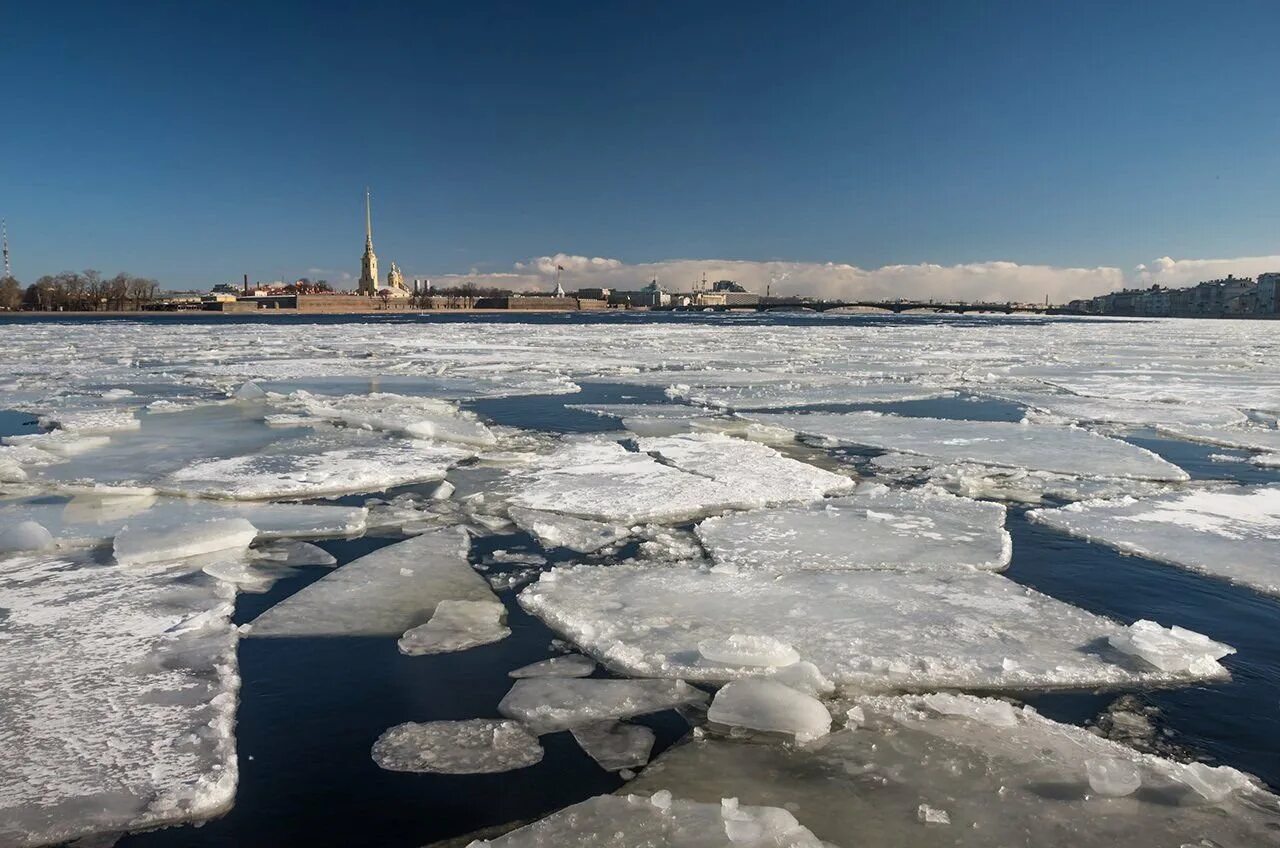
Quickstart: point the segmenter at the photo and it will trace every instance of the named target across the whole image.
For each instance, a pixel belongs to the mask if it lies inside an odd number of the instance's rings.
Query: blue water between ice
[[[511,591],[499,593],[507,603],[512,636],[501,642],[454,654],[413,657],[400,655],[393,639],[358,638],[242,640],[239,652],[243,683],[237,729],[241,785],[232,811],[198,828],[180,827],[123,838],[119,848],[286,846],[420,846],[492,825],[531,819],[622,785],[621,779],[600,769],[564,731],[541,738],[547,754],[537,766],[505,774],[460,776],[395,773],[379,769],[370,758],[370,746],[382,731],[400,722],[497,716],[496,706],[511,685],[507,671],[551,655],[549,644],[556,634],[521,610]],[[1129,623],[1142,617],[1183,626],[1237,647],[1238,653],[1223,660],[1233,676],[1230,682],[1138,693],[1141,704],[1158,709],[1156,723],[1169,744],[1254,774],[1280,790],[1280,601],[1245,589],[1072,538],[1024,520],[1020,507],[1008,513],[1014,559],[1005,576],[1085,609]],[[481,400],[468,406],[496,423],[559,432],[616,430],[616,420],[565,408],[565,404],[668,401],[655,387],[586,385],[582,394]],[[1196,478],[1258,483],[1280,481],[1280,473],[1241,463],[1214,462],[1208,456],[1233,452],[1151,436],[1130,439],[1178,464]],[[906,415],[1017,421],[1023,410],[1011,403],[960,398],[865,406]],[[1050,718],[1087,725],[1120,695],[1113,692],[1039,695],[1026,700]],[[244,622],[328,572],[319,567],[280,581],[266,595],[240,595],[236,620]],[[656,755],[688,731],[684,720],[671,712],[636,719],[657,732]],[[319,542],[344,563],[394,541],[366,538]],[[495,549],[540,551],[529,536],[514,533],[475,541],[474,561]],[[0,435],[35,431],[33,416],[0,411]]]

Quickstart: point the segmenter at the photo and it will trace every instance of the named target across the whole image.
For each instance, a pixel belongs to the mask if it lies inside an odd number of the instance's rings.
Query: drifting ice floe
[[[615,524],[673,523],[720,511],[821,498],[826,493],[846,490],[854,485],[849,479],[786,458],[765,446],[726,437],[706,436],[641,439],[642,450],[655,450],[680,468],[664,465],[645,453],[630,452],[617,443],[604,441],[570,441],[521,478],[511,500],[512,506],[547,512],[555,512]]]
[[[1057,509],[1036,510],[1028,513],[1028,518],[1090,541],[1102,542],[1118,549],[1244,585],[1267,594],[1280,595],[1280,486],[1234,486],[1178,492],[1152,498],[1081,502]]]
[[[1197,764],[1186,765],[1137,751],[1079,728],[1044,719],[1031,709],[957,694],[943,712],[935,708],[938,696],[860,698],[857,703],[864,719],[856,729],[835,732],[809,748],[703,739],[670,748],[627,786],[628,791],[664,790],[703,802],[731,795],[748,804],[787,806],[797,820],[828,844],[845,846],[878,845],[1067,848],[1091,845],[1137,848],[1186,845],[1246,848],[1273,843],[1280,823],[1280,801],[1241,772]],[[946,813],[950,826],[931,824],[920,808]]]
[[[966,499],[939,492],[893,490],[881,485],[861,484],[853,495],[809,505],[741,513],[707,519],[696,527],[696,533],[716,563],[717,570],[760,570],[776,572],[804,569],[835,570],[882,568],[971,568],[996,571],[1006,568],[1011,556],[1011,539],[1004,529],[1005,507]]]
[[[441,600],[498,602],[489,585],[467,562],[468,538],[460,531],[452,529],[435,531],[379,549],[342,566],[261,614],[251,625],[249,635],[257,637],[362,636],[399,636],[429,619]]]
[[[424,655],[460,651],[505,639],[512,631],[505,625],[506,607],[499,601],[440,600],[428,622],[406,631],[398,642],[400,652],[409,655]]]
[[[749,414],[749,420],[838,443],[932,457],[949,462],[974,462],[999,467],[1023,468],[1069,475],[1163,481],[1184,481],[1190,478],[1183,470],[1144,449],[1077,428],[1048,425],[1032,425],[1003,422],[913,418],[866,412],[839,414]]]
[[[455,404],[439,400],[382,393],[336,397],[318,396],[300,390],[278,401],[278,405],[287,410],[303,413],[320,421],[340,423],[350,427],[382,431],[411,438],[456,443],[480,447],[491,447],[497,443],[493,433],[473,415],[459,410]]]
[[[193,525],[170,527],[159,530],[126,526],[115,536],[113,551],[116,561],[125,565],[133,565],[167,561],[215,553],[244,553],[257,535],[257,529],[242,517],[216,520]]]
[[[1232,407],[1210,404],[1143,402],[1113,398],[1087,397],[1063,394],[1025,393],[995,391],[994,395],[1040,411],[1039,417],[1049,421],[1083,423],[1111,423],[1141,427],[1173,425],[1196,427],[1216,427],[1240,424],[1246,421],[1246,415]]]
[[[535,537],[544,548],[563,547],[581,553],[592,553],[628,537],[630,533],[629,528],[620,525],[597,522],[566,515],[512,507],[509,511],[510,517],[518,527]]]
[[[235,653],[236,635],[230,621],[235,590],[197,573],[177,582],[114,565],[94,565],[87,557],[17,556],[0,563],[0,643],[0,741],[0,845],[19,846],[59,843],[93,835],[199,820],[221,813],[232,804],[237,778],[233,727],[239,681]]]
[[[541,677],[558,677],[577,678],[590,676],[595,670],[596,664],[594,660],[578,654],[554,657],[527,665],[509,672],[508,676],[515,679]]]
[[[714,803],[696,803],[672,798],[671,793],[659,791],[652,796],[600,796],[574,805],[498,838],[472,842],[467,848],[599,848],[604,845],[620,848],[708,848],[823,848],[823,844],[807,829],[799,825],[788,811],[780,808],[739,806],[734,798]]]
[[[606,771],[616,772],[625,769],[638,769],[648,762],[656,737],[653,731],[644,726],[612,721],[604,721],[572,727],[570,732],[581,748]]]
[[[634,676],[716,681],[773,675],[785,670],[712,663],[699,653],[699,645],[732,634],[763,634],[792,646],[827,679],[837,684],[878,691],[906,688],[1040,689],[1144,684],[1226,676],[1217,663],[1185,671],[1162,670],[1112,648],[1106,641],[1127,631],[1123,626],[1036,592],[997,575],[975,571],[865,571],[720,574],[676,563],[561,567],[546,573],[518,596],[521,605],[614,670]]]
[[[541,761],[543,750],[537,738],[515,721],[477,719],[462,721],[441,721],[399,724],[385,731],[372,746],[372,758],[382,768],[390,771],[451,774],[471,774],[504,772],[531,766]]]
[[[800,407],[834,404],[877,404],[954,397],[955,391],[897,382],[859,384],[843,379],[820,381],[816,379],[793,383],[770,383],[758,385],[724,386],[699,386],[677,385],[666,390],[670,396],[684,399],[694,403],[734,410]]]
[[[678,706],[704,704],[707,699],[705,693],[679,680],[633,680],[587,679],[538,677],[517,680],[497,708],[502,715],[522,721],[537,733],[545,734],[607,719],[620,719],[670,709]]]
[[[790,734],[797,742],[806,743],[823,737],[830,731],[831,717],[823,703],[811,696],[772,680],[747,679],[732,681],[717,692],[707,713],[708,720],[716,723],[768,732]]]
[[[708,409],[703,407],[683,404],[653,404],[623,403],[621,404],[566,404],[566,408],[578,410],[602,416],[623,419],[662,420],[681,421],[709,417],[719,414],[717,410]]]

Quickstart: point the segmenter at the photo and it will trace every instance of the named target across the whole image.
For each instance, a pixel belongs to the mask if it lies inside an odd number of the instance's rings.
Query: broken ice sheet
[[[959,695],[947,697],[965,703],[940,712],[929,705],[930,696],[859,698],[856,702],[864,718],[856,729],[834,732],[809,749],[706,738],[669,748],[626,787],[628,792],[668,791],[703,802],[734,795],[744,804],[784,805],[818,837],[833,845],[973,846],[1016,845],[1031,848],[1077,848],[1088,845],[1146,848],[1153,845],[1211,845],[1234,848],[1271,844],[1280,822],[1280,800],[1238,771],[1178,763],[1139,752],[1076,727],[1047,720],[1029,708],[1015,708],[1004,702]],[[1104,796],[1093,785],[1101,763],[1117,774],[1126,767],[1136,770],[1142,787],[1123,797]],[[920,806],[946,812],[952,826],[929,826],[918,817]],[[1214,802],[1196,788],[1199,781],[1210,794],[1225,789]]]
[[[566,404],[566,408],[578,410],[606,417],[625,419],[631,418],[665,420],[686,420],[711,416],[719,414],[717,410],[708,409],[704,407],[681,404],[655,404],[622,403],[618,404]]]
[[[537,738],[516,721],[475,719],[462,721],[440,721],[400,724],[386,730],[373,745],[372,758],[382,769],[405,772],[452,774],[498,773],[529,767],[541,761],[543,750]]]
[[[1004,528],[1005,507],[962,498],[937,491],[895,490],[879,484],[863,484],[850,496],[828,499],[814,504],[732,514],[706,519],[694,529],[705,548],[710,552],[718,570],[761,570],[774,572],[807,569],[841,570],[877,568],[972,568],[997,571],[1009,565],[1012,543]]]
[[[659,791],[652,796],[599,796],[574,805],[495,839],[473,841],[467,848],[596,848],[606,845],[623,848],[714,848],[731,845],[737,848],[824,848],[821,842],[786,810],[781,808],[739,806],[734,798],[707,803],[696,803],[672,798],[671,793]]]
[[[340,567],[262,613],[250,624],[249,635],[258,637],[353,636],[400,636],[406,631],[427,621],[442,600],[498,601],[486,581],[470,565],[467,558],[469,543],[465,533],[455,529],[436,530],[377,550]]]
[[[1001,422],[916,418],[865,412],[853,413],[769,414],[755,413],[745,416],[751,421],[792,430],[803,435],[833,442],[932,457],[949,462],[974,462],[999,467],[1023,468],[1078,476],[1166,481],[1184,481],[1190,478],[1185,471],[1142,448],[1072,427]]]
[[[117,562],[127,565],[135,565],[173,560],[213,553],[245,552],[256,536],[258,530],[244,518],[228,518],[181,526],[171,526],[160,529],[127,525],[116,535],[113,545],[113,553]]]
[[[830,731],[831,717],[826,708],[819,699],[772,680],[746,679],[731,681],[717,692],[707,713],[708,720],[715,723],[765,732],[789,734],[799,743],[811,742],[826,735]]]
[[[339,396],[316,396],[304,391],[297,391],[285,397],[273,396],[274,406],[325,422],[335,422],[351,427],[382,431],[410,438],[485,447],[492,447],[497,441],[493,433],[471,413],[461,411],[456,404],[436,399],[383,393]]]
[[[631,531],[626,526],[593,521],[554,513],[512,507],[509,511],[510,518],[521,529],[534,536],[544,548],[563,547],[581,553],[592,553],[626,538]]]
[[[581,748],[604,770],[614,772],[626,769],[638,769],[648,762],[656,737],[653,731],[644,726],[606,720],[572,727],[570,732]]]
[[[1040,411],[1040,418],[1049,421],[1088,423],[1111,423],[1134,426],[1173,426],[1212,427],[1241,424],[1246,421],[1246,416],[1236,408],[1215,404],[1140,401],[1102,397],[1087,397],[1060,393],[1056,394],[997,390],[992,395]]]
[[[176,581],[153,575],[143,577],[123,566],[94,564],[86,554],[12,556],[0,564],[0,644],[0,741],[0,845],[21,846],[57,843],[94,835],[205,819],[225,811],[233,801],[237,778],[233,728],[239,682],[235,650],[236,634],[230,622],[235,590],[197,572]]]
[[[1148,498],[1082,502],[1055,509],[1029,511],[1029,519],[1077,536],[1128,552],[1242,585],[1267,594],[1280,595],[1280,486],[1225,486],[1176,492]]]
[[[509,672],[508,676],[515,679],[538,677],[564,677],[573,678],[588,677],[594,672],[596,665],[595,661],[587,657],[576,654],[553,657],[527,665]]]
[[[519,594],[520,605],[615,671],[635,676],[714,681],[773,675],[786,670],[712,663],[699,652],[699,644],[735,633],[765,635],[794,647],[823,676],[836,684],[874,691],[952,687],[1017,690],[1141,685],[1227,676],[1221,666],[1166,672],[1108,646],[1107,638],[1124,633],[1125,627],[995,575],[977,571],[865,571],[720,574],[675,563],[626,563],[608,566],[572,566],[553,569]]]
[[[398,642],[400,652],[407,655],[426,655],[459,651],[499,641],[512,633],[505,623],[506,615],[505,605],[498,601],[441,600],[428,622],[406,631]]]
[[[956,393],[952,390],[902,382],[857,383],[846,378],[813,378],[793,381],[750,385],[717,386],[711,385],[675,385],[667,390],[669,395],[695,403],[735,410],[800,407],[834,404],[877,404],[954,397]]]
[[[502,715],[522,721],[537,733],[544,734],[606,719],[618,719],[666,710],[679,706],[704,704],[708,699],[705,693],[679,680],[628,680],[538,677],[518,679],[497,707]]]

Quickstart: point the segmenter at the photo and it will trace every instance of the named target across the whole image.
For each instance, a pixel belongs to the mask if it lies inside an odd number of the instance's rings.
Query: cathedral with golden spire
[[[378,277],[377,258],[373,248],[371,222],[371,206],[369,189],[366,189],[366,242],[362,260],[362,267],[357,289],[357,294],[373,296],[377,294],[378,284]]]

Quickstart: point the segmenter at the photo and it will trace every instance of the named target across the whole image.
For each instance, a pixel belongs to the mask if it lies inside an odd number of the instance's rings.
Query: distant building
[[[656,279],[639,291],[615,291],[608,298],[609,303],[613,305],[630,307],[657,308],[671,306],[671,295],[661,289]]]
[[[1280,272],[1261,273],[1257,278],[1257,310],[1259,314],[1273,315],[1280,314]]]

